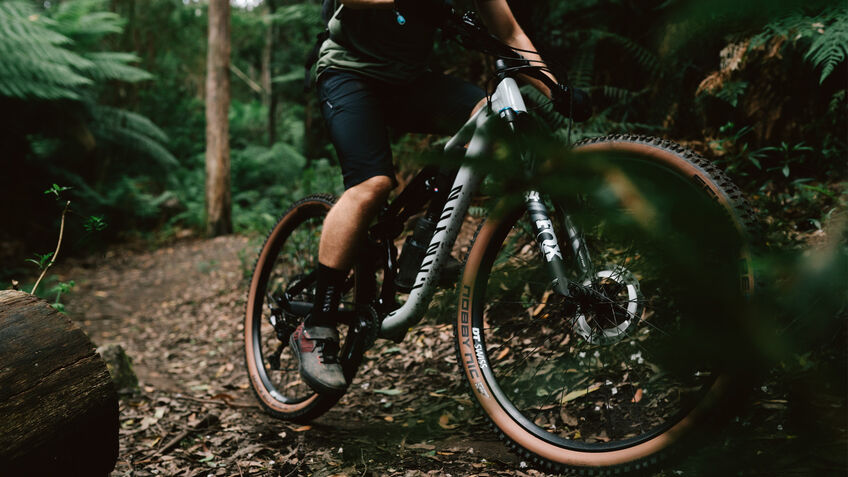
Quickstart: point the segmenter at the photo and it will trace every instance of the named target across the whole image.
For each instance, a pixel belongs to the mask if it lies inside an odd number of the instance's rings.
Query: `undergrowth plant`
[[[773,37],[784,37],[793,45],[802,45],[805,50],[804,58],[812,64],[814,68],[821,71],[819,83],[823,83],[837,68],[845,62],[848,55],[848,6],[843,4],[841,8],[829,8],[817,15],[806,14],[802,11],[796,11],[789,15],[780,18],[766,25],[761,33],[753,37],[750,47],[755,48],[764,44]]]
[[[114,50],[108,40],[125,29],[125,19],[110,11],[106,0],[70,0],[59,2],[37,2],[18,0],[0,0],[0,139],[4,144],[4,156],[15,164],[14,173],[0,177],[0,184],[10,195],[27,196],[37,193],[33,181],[21,181],[19,177],[36,177],[73,186],[70,196],[78,212],[110,211],[124,223],[138,222],[145,205],[162,194],[149,172],[158,175],[179,163],[166,146],[170,138],[148,118],[124,107],[106,92],[114,90],[126,90],[126,86],[151,82],[155,76],[135,65],[141,60],[137,54]],[[7,209],[2,218],[9,230],[27,230],[28,214],[50,214],[50,204],[36,201],[29,213]],[[85,225],[75,223],[66,230],[73,246]],[[93,221],[88,227],[100,227]]]
[[[65,199],[60,218],[59,233],[55,250],[49,253],[37,254],[32,258],[26,259],[26,261],[35,264],[41,272],[29,292],[32,296],[37,294],[38,288],[46,276],[48,271],[55,263],[58,258],[65,236],[65,228],[67,215],[70,211],[71,201]],[[58,282],[47,293],[56,293],[51,305],[58,311],[64,314],[65,308],[61,300],[62,295],[69,293],[75,285],[75,281],[71,280],[67,282]],[[101,231],[108,227],[102,216],[91,216],[86,218],[84,227],[90,232]],[[53,183],[51,187],[44,191],[44,195],[50,195],[58,202],[63,200],[62,194],[72,188]],[[17,287],[18,281],[12,280],[13,287]]]
[[[46,10],[37,9],[31,2],[15,1],[0,2],[0,50],[4,58],[0,65],[0,96],[22,100],[72,101],[86,119],[84,123],[94,138],[108,144],[140,151],[152,159],[172,165],[177,161],[163,146],[169,139],[148,119],[130,111],[98,103],[97,90],[99,85],[113,81],[136,83],[154,79],[151,74],[135,66],[140,57],[131,53],[102,50],[103,37],[122,32],[125,23],[118,15],[103,10],[106,4],[103,0],[71,0],[59,3]],[[31,138],[33,153],[53,152],[44,142],[56,137],[52,135],[34,134]]]

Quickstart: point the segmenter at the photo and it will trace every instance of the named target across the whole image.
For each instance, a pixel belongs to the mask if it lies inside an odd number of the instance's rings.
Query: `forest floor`
[[[178,475],[182,476],[333,475],[548,475],[531,467],[499,441],[467,394],[455,361],[447,296],[401,344],[381,341],[368,353],[363,367],[346,396],[324,416],[305,426],[276,420],[262,412],[249,387],[243,361],[242,322],[249,271],[260,242],[237,235],[209,240],[187,239],[153,250],[138,246],[118,246],[97,257],[68,261],[54,271],[62,281],[74,280],[77,285],[66,301],[67,313],[87,331],[95,344],[120,343],[125,347],[140,381],[139,390],[122,395],[120,407],[120,456],[113,476]],[[807,375],[790,379],[777,368],[752,384],[751,402],[705,446],[683,453],[656,476],[689,475],[845,475],[848,452],[844,389],[845,372],[829,383],[831,376]],[[844,351],[827,359],[845,362]],[[797,389],[808,389],[808,395],[795,396]]]

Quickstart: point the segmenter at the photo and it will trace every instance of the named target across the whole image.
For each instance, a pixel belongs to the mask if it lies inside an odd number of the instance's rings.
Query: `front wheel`
[[[486,221],[475,238],[460,286],[456,330],[458,359],[471,386],[472,393],[502,437],[525,456],[552,470],[574,469],[600,474],[645,468],[712,419],[734,389],[728,364],[715,350],[734,346],[723,337],[732,335],[747,296],[753,289],[752,263],[746,246],[754,217],[737,188],[708,161],[675,144],[660,139],[628,136],[615,136],[582,142],[573,150],[582,160],[607,163],[595,171],[598,177],[582,180],[578,191],[551,191],[548,208],[565,259],[570,251],[575,265],[569,272],[574,294],[566,298],[556,291],[525,209],[513,209]],[[583,245],[572,248],[575,228]]]

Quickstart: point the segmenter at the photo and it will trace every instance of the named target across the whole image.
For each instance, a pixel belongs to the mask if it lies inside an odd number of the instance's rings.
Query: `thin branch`
[[[264,94],[264,88],[254,81],[251,78],[235,65],[231,64],[230,69],[237,77],[243,81],[254,91],[259,94]]]
[[[51,258],[49,263],[44,267],[41,274],[32,289],[30,293],[31,295],[35,295],[35,291],[48,270],[56,260],[62,243],[66,215],[70,205],[70,201],[67,201],[62,213],[60,227],[59,236],[56,249]]]

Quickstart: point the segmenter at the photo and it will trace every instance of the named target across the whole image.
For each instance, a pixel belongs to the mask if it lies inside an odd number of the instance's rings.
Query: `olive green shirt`
[[[404,26],[398,23],[396,13],[392,10],[362,9],[352,9],[343,7],[338,7],[328,25],[329,37],[321,46],[317,63],[316,73],[319,77],[327,69],[349,70],[381,80],[394,83],[406,82],[414,79],[426,71],[433,47],[435,28],[407,22]]]

